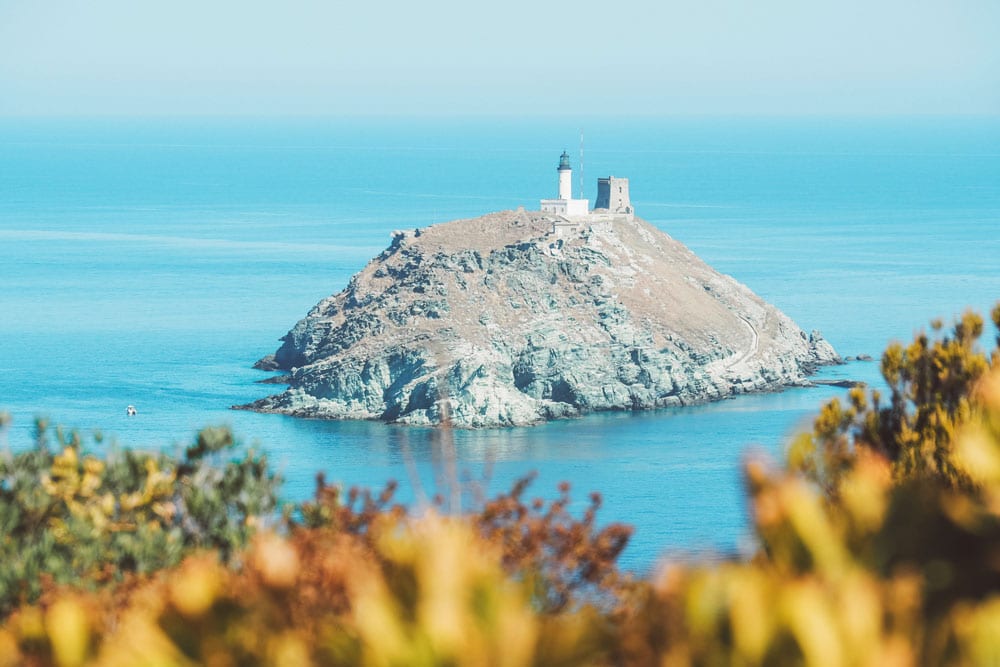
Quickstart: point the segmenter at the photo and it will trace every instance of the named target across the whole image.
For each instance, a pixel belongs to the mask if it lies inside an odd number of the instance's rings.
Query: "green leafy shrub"
[[[983,318],[967,311],[954,325],[950,334],[943,334],[940,319],[932,323],[932,336],[921,332],[910,345],[891,343],[882,356],[881,371],[890,389],[889,402],[885,405],[880,391],[851,390],[846,407],[835,399],[824,406],[816,420],[814,432],[798,438],[792,447],[789,464],[821,485],[825,493],[835,500],[839,492],[840,479],[862,452],[875,453],[890,462],[894,477],[900,481],[930,477],[950,487],[972,484],[972,479],[954,462],[954,448],[958,428],[970,420],[977,398],[974,390],[977,383],[1000,359],[1000,334],[996,346],[989,354],[979,347],[978,342],[983,332]],[[991,313],[994,325],[1000,330],[1000,307],[999,303]]]
[[[6,613],[16,604],[37,599],[46,583],[96,585],[117,581],[130,574],[146,574],[176,565],[192,550],[213,549],[228,561],[244,547],[257,521],[274,513],[279,480],[268,469],[265,458],[248,451],[242,457],[223,460],[235,445],[228,429],[206,428],[182,455],[113,449],[102,457],[85,451],[78,435],[55,432],[56,444],[52,447],[45,423],[39,423],[35,447],[25,452],[0,454],[0,599],[0,613]]]

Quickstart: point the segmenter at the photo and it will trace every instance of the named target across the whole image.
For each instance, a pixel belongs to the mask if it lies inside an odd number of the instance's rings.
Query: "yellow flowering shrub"
[[[191,550],[213,548],[227,559],[244,547],[256,519],[274,513],[279,480],[269,470],[265,459],[249,451],[225,460],[235,445],[227,429],[206,428],[182,455],[112,449],[102,456],[86,452],[80,436],[57,433],[54,448],[45,425],[40,423],[36,446],[26,452],[0,452],[0,616],[19,603],[35,601],[47,585],[74,584],[86,587],[106,584],[174,566]]]

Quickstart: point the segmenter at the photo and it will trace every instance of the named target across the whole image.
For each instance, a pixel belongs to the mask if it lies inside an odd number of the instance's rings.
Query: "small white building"
[[[569,162],[569,154],[564,151],[560,157],[558,169],[558,199],[541,199],[541,211],[569,218],[587,216],[589,212],[589,201],[585,199],[572,199],[572,169]]]

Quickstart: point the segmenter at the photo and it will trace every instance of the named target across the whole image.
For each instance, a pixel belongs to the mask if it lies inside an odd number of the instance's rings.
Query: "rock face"
[[[287,370],[288,391],[239,408],[317,418],[378,420],[423,425],[446,422],[463,427],[522,425],[599,410],[635,410],[688,404],[802,383],[818,365],[840,363],[839,357],[819,333],[806,334],[793,321],[738,282],[713,270],[684,246],[639,218],[593,216],[590,223],[555,235],[551,221],[537,212],[510,211],[395,234],[390,246],[353,277],[345,290],[320,302],[284,336],[280,349],[257,363],[258,368]]]

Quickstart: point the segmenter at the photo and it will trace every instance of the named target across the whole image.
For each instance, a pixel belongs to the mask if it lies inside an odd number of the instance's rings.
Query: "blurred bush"
[[[229,430],[209,427],[199,433],[194,444],[178,455],[111,449],[104,457],[85,452],[79,435],[56,431],[54,447],[45,422],[38,422],[35,448],[15,454],[8,450],[0,454],[0,614],[8,613],[14,605],[36,600],[47,585],[74,584],[92,588],[177,565],[186,554],[209,548],[227,562],[245,546],[256,521],[274,514],[279,480],[268,469],[266,459],[251,452],[226,460],[235,445]]]
[[[980,350],[983,320],[968,313],[948,333],[936,325],[908,346],[891,345],[881,362],[891,396],[853,389],[846,405],[834,400],[821,409],[812,432],[792,442],[784,467],[751,458],[744,466],[758,550],[751,560],[710,566],[666,564],[651,578],[636,581],[618,572],[615,562],[630,533],[626,526],[596,526],[599,495],[580,519],[568,515],[569,487],[554,501],[524,500],[528,479],[467,515],[447,517],[431,511],[417,518],[392,502],[393,486],[377,495],[318,483],[315,499],[274,529],[250,535],[259,506],[206,503],[198,513],[179,500],[204,454],[196,445],[175,465],[163,460],[131,466],[131,487],[119,463],[85,457],[69,442],[58,455],[5,463],[3,492],[25,507],[56,507],[48,513],[16,509],[35,518],[6,523],[21,532],[5,533],[5,557],[16,557],[22,542],[44,563],[69,563],[44,570],[47,574],[78,565],[59,545],[84,544],[78,575],[86,590],[52,574],[37,602],[25,592],[41,568],[4,580],[21,583],[0,632],[0,665],[800,665],[821,666],[1000,665],[1000,352]],[[116,541],[118,532],[139,539],[144,521],[184,544],[174,561]],[[148,576],[122,577],[103,571],[100,561],[127,568]],[[36,471],[34,490],[25,478],[17,487],[18,467]],[[1000,306],[991,317],[1000,329]]]

